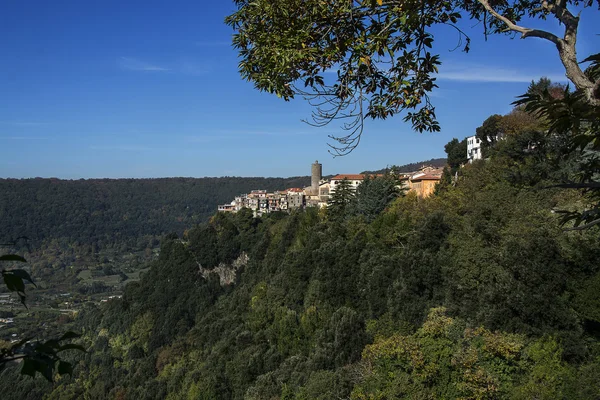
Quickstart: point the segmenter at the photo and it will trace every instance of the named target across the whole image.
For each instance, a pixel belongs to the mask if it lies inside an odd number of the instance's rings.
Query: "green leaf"
[[[64,334],[58,339],[59,341],[71,339],[77,338],[81,337],[81,335],[71,331],[69,331]]]
[[[37,286],[33,281],[29,274],[25,270],[19,269],[15,269],[17,270],[13,270],[7,271],[17,276],[20,278],[28,281],[37,287]]]
[[[4,281],[7,287],[10,291],[24,292],[25,288],[23,281],[20,277],[11,274],[11,271],[6,271],[8,272],[3,272],[3,275]]]
[[[46,353],[54,353],[55,349],[59,349],[61,347],[59,341],[55,339],[51,339],[49,340],[42,344],[42,343],[38,344],[37,348],[36,349]]]
[[[54,361],[46,361],[41,364],[40,374],[41,373],[49,382],[53,382],[53,370],[54,364],[53,366]]]
[[[4,255],[0,256],[0,261],[12,261],[27,262],[26,259],[20,256],[13,254],[7,254],[9,255]]]
[[[23,365],[21,370],[21,374],[24,375],[28,375],[32,377],[35,377],[35,373],[39,370],[39,363],[35,360],[27,358],[23,360]]]
[[[591,55],[582,61],[581,62],[581,63],[590,62],[600,62],[600,53],[596,54]]]
[[[84,352],[86,352],[85,348],[83,346],[75,344],[67,344],[65,345],[60,347],[57,353],[60,352],[67,350],[78,350]]]
[[[72,375],[73,370],[73,366],[69,363],[64,361],[60,361],[58,365],[58,372],[60,375],[64,375],[67,374]]]

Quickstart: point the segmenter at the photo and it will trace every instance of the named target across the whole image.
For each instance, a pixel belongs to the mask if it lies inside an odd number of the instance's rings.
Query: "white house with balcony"
[[[471,163],[475,160],[482,159],[481,140],[475,136],[470,136],[466,138],[467,140],[467,158],[469,163]]]

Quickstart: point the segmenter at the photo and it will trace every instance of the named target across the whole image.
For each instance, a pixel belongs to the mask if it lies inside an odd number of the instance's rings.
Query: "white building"
[[[229,204],[222,205],[218,205],[218,211],[221,212],[235,212],[236,210],[236,205],[235,201],[234,201]]]
[[[359,185],[360,185],[367,175],[365,174],[339,174],[330,179],[330,183],[329,192],[330,194],[334,193],[337,186],[342,180],[346,179],[349,183],[351,189],[356,190]]]
[[[470,164],[475,160],[482,159],[481,144],[481,140],[475,136],[466,137],[467,141],[467,158]]]

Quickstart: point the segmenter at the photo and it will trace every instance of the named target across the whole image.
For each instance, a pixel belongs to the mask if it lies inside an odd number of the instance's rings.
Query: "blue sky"
[[[338,127],[313,128],[301,122],[311,111],[301,98],[287,103],[277,97],[259,92],[239,77],[237,55],[230,45],[232,31],[222,20],[235,9],[231,1],[58,1],[5,1],[0,18],[0,149],[0,177],[57,177],[64,178],[204,176],[286,176],[307,175],[315,158],[323,163],[324,174],[350,173],[444,156],[443,145],[453,138],[469,136],[491,114],[508,112],[515,96],[524,92],[530,80],[545,75],[559,81],[565,77],[554,47],[543,40],[491,37],[485,43],[479,26],[468,30],[473,39],[471,52],[450,51],[456,44],[455,32],[438,28],[436,48],[443,57],[438,89],[433,95],[443,132],[417,134],[399,117],[380,122],[367,122],[361,146],[348,156],[334,159],[327,152],[327,135],[339,133]],[[596,10],[583,11],[578,49],[581,58],[598,49],[600,19]]]

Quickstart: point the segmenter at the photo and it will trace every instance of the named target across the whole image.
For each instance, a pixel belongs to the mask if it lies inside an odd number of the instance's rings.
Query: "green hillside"
[[[548,187],[554,180],[540,160],[549,148],[542,142],[534,151],[522,148],[518,138],[497,144],[491,159],[464,167],[456,183],[439,187],[436,195],[423,200],[412,195],[397,198],[371,220],[351,206],[338,216],[317,209],[253,218],[250,212],[220,214],[180,236],[171,235],[162,242],[160,255],[140,281],[127,285],[122,299],[85,307],[73,324],[88,352],[68,355],[75,366],[73,376],[61,376],[53,386],[39,378],[20,377],[14,368],[0,384],[17,381],[16,390],[0,389],[11,398],[74,399],[356,399],[425,398],[596,399],[600,393],[600,264],[600,230],[564,231],[554,210],[568,208],[583,202],[586,195]],[[351,203],[365,200],[360,193]]]
[[[47,239],[64,238],[73,243],[93,244],[102,245],[133,241],[145,235],[159,236],[169,232],[181,232],[193,224],[206,221],[215,211],[218,204],[229,202],[237,195],[255,189],[275,190],[308,185],[311,179],[307,177],[277,178],[254,178],[224,177],[218,178],[109,179],[71,180],[49,179],[0,179],[0,238],[0,242],[7,242],[22,236],[28,237],[31,244],[36,245]]]
[[[406,164],[398,166],[392,166],[383,169],[370,171],[363,171],[362,174],[381,174],[392,168],[398,172],[413,172],[418,170],[424,166],[431,166],[439,168],[444,168],[447,164],[447,158],[436,158],[434,159]]]

